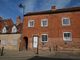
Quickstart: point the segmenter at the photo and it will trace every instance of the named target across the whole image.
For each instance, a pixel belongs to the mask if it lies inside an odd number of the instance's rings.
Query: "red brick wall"
[[[32,37],[35,33],[36,34],[39,36],[39,47],[42,47],[41,38],[41,34],[46,33],[48,34],[48,42],[46,44],[47,47],[50,47],[54,49],[56,45],[60,47],[71,47],[69,48],[76,46],[74,47],[78,47],[79,49],[80,45],[80,12],[69,12],[65,13],[67,12],[63,13],[51,14],[40,15],[36,15],[26,16],[24,17],[23,28],[23,37],[26,36],[28,37],[28,45],[29,43],[28,47],[31,48],[32,48],[32,44],[31,46],[32,42]],[[72,41],[67,44],[64,43],[63,36],[63,32],[72,32]],[[71,25],[69,26],[62,26],[62,19],[61,21],[62,17],[69,17],[71,22]],[[42,26],[41,28],[41,19],[43,19],[46,18],[48,19],[48,27],[43,28]],[[33,28],[29,28],[28,25],[28,20],[35,20],[35,24]],[[22,44],[23,46],[25,45],[23,44]]]

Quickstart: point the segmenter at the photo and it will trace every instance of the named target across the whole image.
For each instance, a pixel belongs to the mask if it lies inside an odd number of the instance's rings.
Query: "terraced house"
[[[4,47],[4,49],[11,50],[19,50],[20,43],[21,37],[21,33],[22,23],[20,21],[19,23],[20,17],[17,17],[17,21],[15,25],[12,20],[13,19],[3,19],[1,16],[0,21],[0,47]]]
[[[35,12],[31,12],[24,15],[23,30],[22,34],[23,36],[22,45],[21,43],[21,48],[31,49],[33,50],[37,48],[38,46],[38,49],[41,49],[39,50],[43,49],[48,50],[46,49],[57,50],[76,50],[80,49],[80,7],[73,7],[60,9],[56,9],[56,8],[57,7],[53,6],[52,5],[51,10],[45,11]]]

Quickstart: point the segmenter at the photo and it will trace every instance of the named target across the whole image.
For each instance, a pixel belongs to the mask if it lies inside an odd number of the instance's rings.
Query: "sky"
[[[32,12],[41,11],[50,10],[51,8],[51,6],[55,5],[57,9],[65,8],[70,7],[75,7],[80,6],[80,0],[0,0],[0,17],[1,15],[4,19],[11,18],[15,24],[16,20],[16,17],[19,16],[23,17],[23,10],[24,10],[24,14],[29,13],[27,12]],[[24,8],[25,9],[19,7],[19,4],[23,4]]]

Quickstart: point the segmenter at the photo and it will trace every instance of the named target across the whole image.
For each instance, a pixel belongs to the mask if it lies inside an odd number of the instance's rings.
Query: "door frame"
[[[36,48],[40,47],[39,46],[39,36],[37,35],[33,35],[32,40],[32,48],[35,48],[33,47],[34,41],[34,37],[38,37],[37,43],[37,47]]]
[[[28,37],[26,37],[28,36],[24,37],[25,44],[25,48],[28,49]]]

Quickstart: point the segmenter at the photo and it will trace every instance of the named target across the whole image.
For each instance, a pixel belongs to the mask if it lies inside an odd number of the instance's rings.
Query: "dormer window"
[[[12,29],[12,33],[17,33],[17,29],[16,26],[13,26]]]
[[[70,26],[71,22],[70,24],[70,18],[62,18],[62,26]]]
[[[7,30],[5,26],[2,30],[2,33],[7,33]]]

